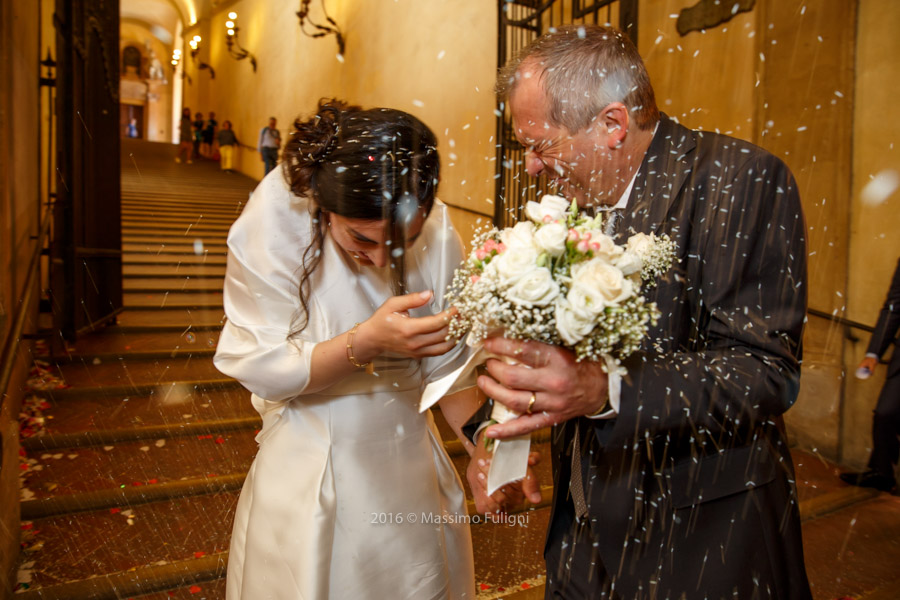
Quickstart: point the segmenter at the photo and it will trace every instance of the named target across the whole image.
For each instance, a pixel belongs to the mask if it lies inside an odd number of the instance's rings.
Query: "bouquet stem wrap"
[[[487,494],[491,494],[507,483],[523,479],[526,475],[530,448],[530,434],[494,442],[493,455],[488,476]],[[490,358],[497,358],[512,364],[517,364],[514,360],[489,353],[483,347],[481,341],[473,343],[471,336],[466,341],[475,350],[465,364],[449,374],[427,385],[421,398],[419,411],[424,412],[440,400],[459,378],[463,377]],[[521,414],[509,409],[498,401],[494,401],[491,418],[499,423],[505,423],[517,418]]]
[[[530,433],[524,435],[503,440],[495,440],[493,444],[493,454],[487,480],[487,494],[490,495],[508,483],[521,480],[526,476],[531,439]],[[522,414],[512,410],[498,401],[494,400],[490,418],[498,423],[506,423],[519,417]],[[487,358],[491,357],[501,359],[510,364],[519,364],[508,357],[502,357],[485,353]]]

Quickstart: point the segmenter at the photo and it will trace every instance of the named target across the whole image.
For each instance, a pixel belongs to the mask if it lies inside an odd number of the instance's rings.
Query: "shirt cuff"
[[[614,389],[608,389],[609,407],[607,410],[595,415],[587,415],[587,418],[596,420],[605,419],[612,419],[618,417],[620,405],[621,379],[619,378],[609,381],[609,388],[616,388]]]
[[[866,352],[865,357],[878,359],[880,358],[878,354],[872,353],[867,353]]]

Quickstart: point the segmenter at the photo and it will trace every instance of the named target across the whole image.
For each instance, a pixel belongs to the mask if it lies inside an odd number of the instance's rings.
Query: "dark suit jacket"
[[[678,261],[649,296],[663,314],[640,351],[627,360],[628,375],[623,385],[620,414],[613,420],[574,419],[557,427],[553,435],[556,488],[546,555],[550,557],[574,518],[568,491],[570,473],[568,451],[575,426],[583,433],[581,464],[595,549],[616,593],[625,600],[641,598],[752,598],[809,599],[810,594],[804,567],[797,500],[790,455],[775,421],[795,402],[799,387],[801,340],[806,307],[805,224],[794,178],[781,160],[750,144],[724,136],[688,130],[664,116],[640,169],[628,205],[617,226],[619,244],[632,232],[667,233],[677,244]],[[570,575],[583,578],[595,559],[581,559]]]
[[[891,344],[895,344],[893,355],[888,368],[887,377],[892,378],[900,374],[900,354],[896,347],[898,330],[900,330],[900,259],[892,279],[885,302],[882,308],[867,349],[867,353],[875,354],[881,358]]]

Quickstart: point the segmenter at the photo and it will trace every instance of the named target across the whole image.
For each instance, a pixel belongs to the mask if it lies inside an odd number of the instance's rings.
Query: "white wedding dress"
[[[290,193],[279,168],[263,179],[228,235],[229,253],[223,300],[227,317],[214,360],[218,370],[238,380],[253,393],[252,402],[263,418],[258,450],[237,504],[227,572],[227,600],[402,599],[474,598],[474,569],[463,489],[429,414],[417,412],[422,386],[463,364],[465,344],[443,356],[421,360],[380,357],[374,377],[361,370],[319,393],[304,394],[314,343],[328,340],[370,317],[391,294],[388,270],[358,265],[326,235],[322,260],[311,280],[308,327],[293,341],[287,339],[299,307],[298,288],[301,255],[312,239],[309,202]],[[442,308],[444,291],[463,252],[444,205],[437,202],[407,260],[409,290],[435,290],[435,300],[412,316],[431,314]]]

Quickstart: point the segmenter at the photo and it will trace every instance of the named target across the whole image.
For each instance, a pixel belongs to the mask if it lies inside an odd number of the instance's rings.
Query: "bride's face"
[[[346,218],[332,213],[327,213],[328,233],[339,247],[361,265],[369,266],[384,267],[389,264],[391,248],[385,243],[386,233],[386,219],[376,220]],[[424,222],[424,215],[420,210],[411,224],[407,237],[407,247],[412,246],[421,232]]]

